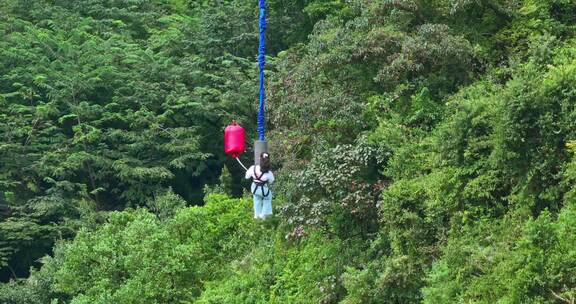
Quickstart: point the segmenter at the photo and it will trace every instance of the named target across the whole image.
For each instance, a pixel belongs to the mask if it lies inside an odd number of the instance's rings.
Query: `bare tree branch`
[[[575,300],[573,299],[567,299],[561,296],[555,292],[551,289],[549,289],[553,296],[557,299],[564,302],[565,303],[571,304],[575,304]]]

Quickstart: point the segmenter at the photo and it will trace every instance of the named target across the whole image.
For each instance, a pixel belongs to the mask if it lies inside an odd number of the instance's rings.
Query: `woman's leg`
[[[251,191],[253,194],[253,199],[254,217],[255,219],[260,218],[260,217],[262,213],[262,197],[258,192],[254,183],[252,183],[251,187]]]
[[[262,215],[265,217],[271,215],[272,215],[273,211],[272,210],[272,192],[270,192],[269,191],[268,196],[264,197],[263,200]]]
[[[255,194],[254,196],[253,194],[254,210],[254,218],[260,218],[262,214],[263,197]]]

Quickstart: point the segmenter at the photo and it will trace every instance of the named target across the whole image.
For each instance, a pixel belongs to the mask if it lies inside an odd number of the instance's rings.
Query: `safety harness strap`
[[[266,194],[264,194],[264,187],[267,183],[267,181],[262,181],[261,179],[265,173],[263,172],[262,171],[260,176],[257,176],[257,174],[255,170],[254,171],[254,176],[253,181],[256,186],[254,189],[253,194],[256,194],[256,190],[257,192],[258,188],[261,188],[261,192],[263,196],[264,197],[268,197],[268,195],[270,194],[270,190],[268,187],[268,190]]]

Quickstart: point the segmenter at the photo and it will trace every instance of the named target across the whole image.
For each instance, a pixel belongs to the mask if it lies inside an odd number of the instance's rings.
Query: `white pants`
[[[254,183],[252,183],[251,190],[253,194],[254,208],[254,217],[258,217],[263,218],[267,216],[272,214],[272,193],[269,189],[267,185],[261,186],[263,187],[258,186]]]

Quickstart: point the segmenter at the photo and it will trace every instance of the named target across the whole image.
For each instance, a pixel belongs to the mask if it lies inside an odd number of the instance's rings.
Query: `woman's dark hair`
[[[262,152],[260,156],[260,169],[262,173],[266,173],[270,171],[271,167],[270,165],[270,161],[269,154],[265,152]]]

